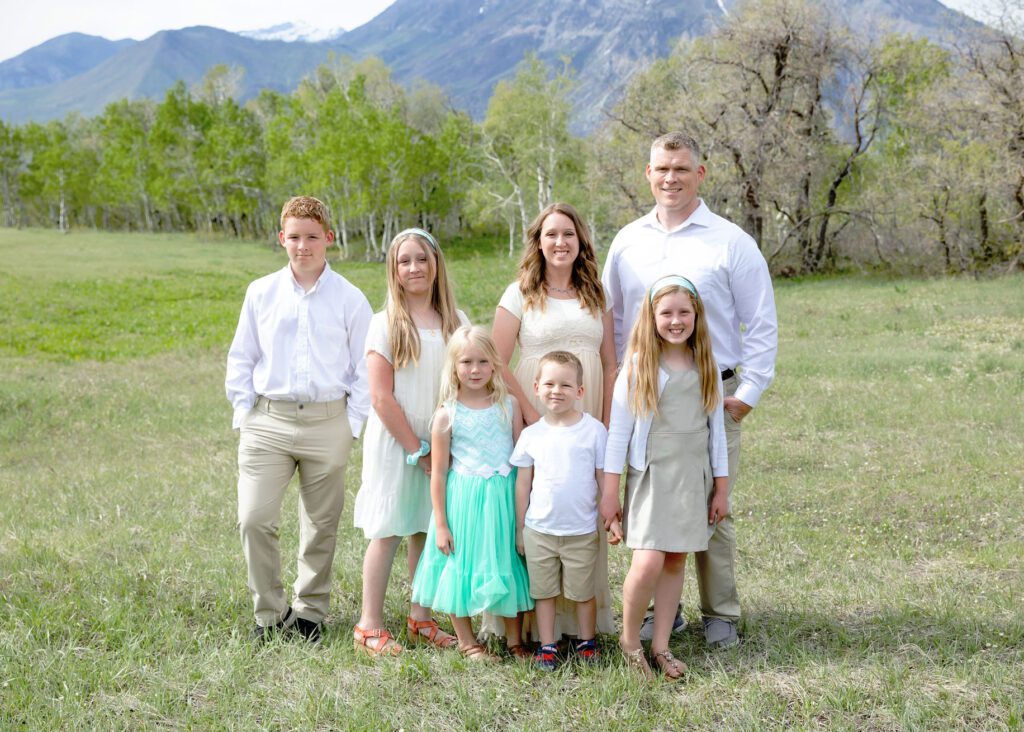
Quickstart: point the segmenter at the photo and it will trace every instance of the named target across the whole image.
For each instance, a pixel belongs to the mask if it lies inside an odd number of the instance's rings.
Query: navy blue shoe
[[[546,671],[555,671],[558,667],[559,663],[557,653],[557,647],[553,644],[541,645],[534,654],[533,659],[534,665],[539,669]]]
[[[596,665],[599,658],[599,654],[595,638],[577,642],[574,649],[577,657],[586,665]]]

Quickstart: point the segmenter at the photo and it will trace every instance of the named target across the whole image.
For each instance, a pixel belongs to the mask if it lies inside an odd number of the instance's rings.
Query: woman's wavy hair
[[[692,351],[700,382],[702,401],[705,412],[710,413],[718,404],[720,397],[718,387],[718,368],[714,358],[702,298],[680,285],[668,285],[659,289],[652,299],[649,291],[642,304],[641,309],[630,335],[626,358],[628,382],[631,386],[629,405],[632,412],[638,416],[656,415],[659,396],[659,365],[665,342],[657,331],[655,316],[658,303],[667,295],[680,292],[686,294],[693,304],[695,315],[694,329],[686,342]]]
[[[452,289],[448,278],[444,256],[439,247],[435,247],[421,235],[408,231],[402,231],[392,241],[386,254],[386,271],[387,289],[386,312],[389,343],[394,369],[402,368],[411,363],[417,363],[420,353],[420,343],[419,334],[408,307],[404,291],[398,277],[398,253],[402,243],[410,239],[415,240],[426,254],[431,282],[430,302],[434,310],[440,315],[442,336],[447,341],[460,325]]]
[[[602,318],[606,304],[603,286],[600,279],[595,251],[588,227],[571,204],[556,202],[548,205],[533,220],[527,230],[525,238],[525,250],[519,266],[519,286],[524,298],[523,310],[537,307],[542,313],[545,309],[547,296],[545,289],[546,263],[540,245],[541,235],[545,219],[553,213],[561,213],[572,221],[576,231],[579,248],[579,252],[573,265],[570,283],[575,290],[580,304],[588,309],[595,318]]]

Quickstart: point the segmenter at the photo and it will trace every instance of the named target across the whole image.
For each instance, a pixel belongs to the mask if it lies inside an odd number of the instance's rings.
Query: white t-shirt
[[[557,536],[579,536],[595,531],[598,512],[598,488],[595,472],[603,463],[607,432],[602,423],[585,412],[576,424],[566,427],[551,426],[544,417],[523,430],[510,459],[511,465],[534,468],[532,491],[524,524],[536,532]]]

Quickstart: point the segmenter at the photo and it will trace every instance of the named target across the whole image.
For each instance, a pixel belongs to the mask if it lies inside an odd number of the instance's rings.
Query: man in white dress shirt
[[[654,140],[646,173],[656,204],[651,212],[626,226],[614,237],[601,278],[611,296],[616,347],[619,363],[642,301],[654,281],[667,274],[679,274],[694,282],[704,303],[715,357],[723,376],[731,495],[739,465],[740,423],[756,405],[773,378],[777,346],[777,321],[772,285],[766,262],[753,239],[736,225],[711,212],[699,197],[699,187],[705,176],[698,143],[682,133],[671,133]],[[737,644],[740,607],[735,578],[735,531],[731,515],[720,521],[706,552],[695,554],[705,637],[711,648],[722,648]],[[645,619],[645,630],[650,634],[650,620]],[[677,617],[676,630],[684,625]]]
[[[234,408],[233,428],[240,429],[238,497],[238,521],[256,622],[253,637],[259,642],[286,628],[313,642],[320,640],[323,619],[327,615],[338,524],[343,507],[345,468],[353,439],[359,436],[370,407],[363,345],[372,313],[365,295],[326,263],[326,250],[333,240],[326,206],[314,197],[295,197],[282,209],[279,241],[288,253],[289,266],[249,284],[227,361],[226,393]],[[299,541],[297,574],[290,606],[282,585],[278,534],[284,492],[297,468],[299,472]]]

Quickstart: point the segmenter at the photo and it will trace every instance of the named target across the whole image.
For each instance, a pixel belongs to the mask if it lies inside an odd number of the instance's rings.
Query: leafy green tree
[[[527,54],[512,81],[502,81],[497,84],[489,102],[483,126],[483,153],[494,184],[488,190],[495,210],[504,212],[509,229],[510,255],[513,247],[516,214],[521,232],[525,231],[531,218],[553,200],[557,184],[578,151],[571,137],[568,126],[569,94],[574,83],[567,68],[552,78],[547,66],[532,54]]]
[[[17,226],[21,224],[19,185],[20,179],[24,172],[26,163],[26,151],[22,131],[17,127],[7,125],[0,119],[0,197],[3,203],[3,226]]]

